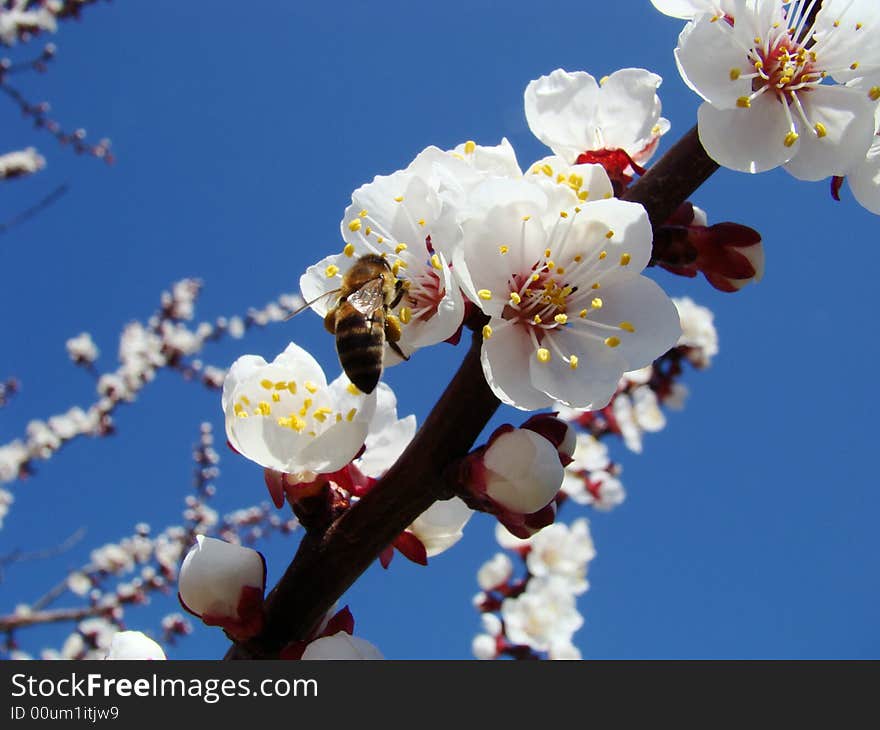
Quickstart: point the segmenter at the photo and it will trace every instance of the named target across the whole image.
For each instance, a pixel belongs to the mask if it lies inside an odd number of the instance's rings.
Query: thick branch
[[[641,203],[648,212],[652,226],[656,228],[666,222],[679,205],[687,200],[720,166],[710,159],[700,143],[696,125],[688,132],[649,169],[647,173],[625,191],[622,197],[625,200]]]
[[[403,455],[369,494],[344,513],[324,535],[306,535],[283,577],[266,599],[266,627],[260,635],[244,644],[234,644],[226,654],[227,659],[273,658],[290,641],[307,639],[319,620],[389,544],[438,498],[445,496],[444,471],[455,461],[465,456],[500,404],[484,379],[480,359],[481,338],[478,331],[458,372]],[[718,167],[704,152],[694,127],[624,194],[624,199],[644,204],[654,227],[662,224]]]

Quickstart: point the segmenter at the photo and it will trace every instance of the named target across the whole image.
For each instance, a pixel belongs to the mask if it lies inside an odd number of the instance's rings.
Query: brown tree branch
[[[244,643],[233,643],[226,655],[227,659],[277,658],[279,651],[290,641],[307,639],[322,617],[385,548],[437,499],[447,497],[443,474],[450,464],[465,456],[500,404],[486,383],[480,361],[481,336],[477,330],[461,367],[404,453],[373,490],[335,521],[325,534],[306,534],[287,570],[266,599],[266,623],[262,634]],[[644,204],[654,227],[662,224],[718,167],[704,152],[694,127],[623,195],[623,199]]]
[[[710,159],[700,143],[696,126],[694,126],[647,171],[648,172],[626,190],[621,199],[640,203],[646,208],[652,225],[655,229],[667,221],[674,211],[694,193],[720,166]]]

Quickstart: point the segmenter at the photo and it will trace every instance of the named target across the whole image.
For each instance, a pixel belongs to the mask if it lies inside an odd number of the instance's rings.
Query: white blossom
[[[551,646],[571,641],[571,636],[583,625],[583,618],[577,610],[575,596],[571,591],[566,580],[556,577],[536,578],[529,581],[526,591],[515,598],[508,598],[503,601],[501,611],[508,638],[514,644],[527,645],[538,651],[548,651]]]
[[[17,177],[34,173],[44,168],[45,160],[32,146],[23,150],[6,153],[0,156],[0,179]],[[0,12],[0,40],[3,40],[3,16]]]
[[[865,158],[857,163],[846,175],[849,186],[856,200],[866,209],[875,214],[880,215],[880,104],[875,109],[875,133],[872,144]],[[880,100],[880,86],[874,86],[868,93]]]
[[[48,7],[40,6],[30,9],[26,9],[28,4],[27,0],[15,0],[10,7],[0,10],[0,43],[10,46],[15,45],[18,39],[19,33],[30,33],[41,30],[52,32],[56,30],[57,23],[54,15]]]
[[[7,483],[17,479],[21,468],[28,459],[28,452],[27,448],[23,442],[17,439],[4,445],[0,446],[0,483]]]
[[[449,251],[456,246],[460,237],[460,230],[453,215],[444,214],[443,200],[430,178],[408,169],[385,176],[379,176],[353,193],[351,205],[346,209],[341,225],[344,247],[342,253],[328,257],[308,269],[299,282],[303,296],[310,301],[315,312],[324,317],[337,301],[330,293],[340,288],[349,269],[364,254],[377,254],[385,257],[395,277],[406,283],[406,291],[395,311],[402,332],[398,346],[407,356],[419,348],[445,341],[458,330],[464,316],[464,302],[449,266]],[[393,351],[387,347],[384,365],[393,365],[401,360]]]
[[[589,588],[586,578],[588,564],[594,559],[596,553],[586,518],[577,519],[571,526],[560,523],[555,523],[544,528],[532,538],[530,551],[526,559],[527,565],[533,576],[539,577],[556,576],[567,582],[570,590],[576,595],[583,593]]]
[[[111,660],[165,660],[166,656],[160,645],[140,631],[120,631],[113,636],[106,659]]]
[[[380,660],[384,658],[376,647],[366,640],[341,631],[333,635],[319,638],[309,643],[302,655],[301,660]]]
[[[678,346],[685,346],[692,349],[688,356],[692,363],[697,367],[705,368],[709,366],[713,357],[717,354],[719,350],[717,330],[714,325],[714,315],[708,308],[698,305],[688,297],[683,297],[672,300],[678,311],[682,329],[682,333],[678,342]]]
[[[578,660],[582,659],[581,652],[574,644],[570,642],[559,642],[551,645],[548,652],[548,658],[551,660]]]
[[[479,660],[490,660],[495,658],[497,654],[497,642],[495,637],[487,634],[477,634],[472,641],[472,652],[475,658]]]
[[[80,362],[90,364],[94,362],[99,356],[99,351],[93,340],[88,332],[83,332],[77,336],[67,340],[66,346],[69,357],[75,362]]]
[[[392,389],[386,384],[380,382],[376,390],[376,401],[375,412],[369,424],[369,430],[364,443],[364,453],[353,462],[364,475],[372,477],[379,477],[394,464],[409,444],[416,432],[416,420],[413,414],[400,419],[397,416],[397,399]]]
[[[652,4],[661,12],[672,17],[689,20],[698,15],[709,13],[722,16],[726,14],[732,15],[736,8],[736,0],[651,0]]]
[[[336,471],[350,462],[364,443],[376,403],[376,394],[364,395],[343,375],[328,385],[322,369],[308,352],[292,343],[271,363],[256,355],[241,356],[231,367],[224,384],[222,404],[226,417],[226,433],[231,444],[241,454],[264,467],[287,473],[323,473]]]
[[[790,174],[802,180],[818,180],[831,175],[843,175],[866,156],[874,131],[874,100],[852,83],[880,74],[880,44],[875,43],[880,27],[880,8],[874,0],[825,0],[811,25],[807,19],[815,1],[752,0],[737,2],[732,16],[699,15],[682,31],[676,51],[678,65],[685,82],[705,100],[698,112],[699,138],[707,152],[719,165],[754,174],[783,165]]]
[[[5,489],[0,488],[0,528],[2,528],[4,519],[8,513],[10,505],[13,503],[14,499],[12,493]]]
[[[481,589],[485,591],[490,591],[507,582],[513,574],[513,564],[509,556],[505,553],[496,553],[491,559],[483,564],[479,569],[477,573],[477,582]]]
[[[491,318],[483,330],[482,366],[489,385],[501,401],[527,411],[551,406],[557,401],[573,407],[600,408],[608,403],[623,372],[647,365],[674,344],[680,334],[677,312],[658,284],[640,275],[650,259],[652,235],[646,211],[639,205],[613,199],[572,203],[573,193],[558,186],[552,189],[522,180],[498,179],[485,182],[472,192],[484,212],[463,222],[464,240],[454,256],[454,270],[467,296]]]
[[[560,69],[529,83],[525,92],[525,113],[531,131],[559,157],[571,165],[577,162],[582,154],[602,150],[622,150],[637,164],[646,163],[655,152],[660,136],[669,130],[669,122],[661,116],[661,103],[656,91],[662,82],[661,77],[644,69],[629,68],[616,71],[598,81],[590,74],[580,71],[571,73]],[[631,174],[633,169],[624,161],[619,172]]]

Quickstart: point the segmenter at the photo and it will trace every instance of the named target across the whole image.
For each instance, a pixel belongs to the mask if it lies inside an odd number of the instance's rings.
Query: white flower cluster
[[[558,70],[529,84],[525,96],[527,118],[534,133],[556,154],[534,163],[524,175],[507,140],[493,148],[467,142],[447,152],[430,146],[405,169],[380,177],[356,190],[342,220],[343,251],[310,267],[300,280],[302,293],[319,315],[326,316],[351,267],[367,254],[383,256],[392,274],[404,282],[405,292],[393,313],[402,333],[398,345],[405,354],[450,338],[462,327],[466,299],[487,318],[483,333],[482,366],[489,385],[501,401],[527,411],[547,407],[558,401],[579,408],[601,408],[608,403],[623,372],[647,365],[674,344],[680,333],[676,310],[657,284],[641,275],[650,258],[652,234],[646,211],[639,205],[614,199],[614,192],[650,158],[669,123],[660,116],[659,76],[640,69],[624,69],[598,82],[588,74]],[[385,365],[401,361],[389,348]]]
[[[573,460],[566,468],[562,489],[565,494],[577,504],[590,506],[603,511],[609,511],[623,502],[626,495],[622,484],[618,478],[622,467],[611,462],[606,445],[590,434],[580,432],[577,436],[577,445],[573,455]]]
[[[476,596],[475,603],[484,610],[482,618],[484,632],[476,636],[472,646],[475,656],[480,659],[491,659],[500,655],[521,656],[524,651],[546,653],[549,659],[580,659],[580,652],[572,643],[573,634],[583,625],[583,618],[577,609],[575,598],[588,590],[587,569],[596,554],[586,519],[579,519],[570,525],[555,522],[527,540],[516,539],[499,525],[495,531],[500,545],[523,555],[528,573],[523,581],[513,581],[513,565],[506,553],[499,553],[479,569],[478,581],[484,592]],[[500,611],[500,618],[492,611]]]
[[[867,209],[880,215],[880,52],[880,5],[871,0],[739,0],[651,0],[662,13],[690,20],[679,37],[676,58],[684,82],[705,100],[698,111],[699,137],[709,156],[723,166],[754,174],[781,166],[799,180],[819,180],[830,176],[847,177],[856,199]]]
[[[41,0],[35,3],[30,0],[10,0],[0,7],[0,43],[11,47],[21,39],[27,40],[38,32],[55,32],[57,28],[57,20],[69,17],[77,17],[80,8],[96,0]]]
[[[0,155],[0,179],[9,179],[35,173],[45,167],[45,160],[32,146],[23,150],[15,151]],[[3,40],[3,15],[0,13],[0,40]]]
[[[284,295],[262,309],[251,309],[245,317],[219,318],[214,322],[203,322],[189,327],[183,322],[193,317],[194,303],[201,286],[197,280],[185,279],[174,284],[170,292],[162,292],[160,312],[149,319],[146,325],[136,321],[126,325],[120,336],[118,356],[120,364],[117,369],[98,375],[97,400],[87,408],[73,407],[46,420],[32,420],[26,427],[25,437],[0,445],[0,484],[12,482],[27,472],[33,460],[48,460],[66,443],[82,436],[104,436],[113,431],[112,414],[121,402],[133,402],[146,384],[154,379],[158,369],[165,368],[177,370],[187,379],[198,377],[208,387],[218,389],[222,387],[226,372],[191,358],[208,343],[226,334],[238,338],[249,328],[283,320],[302,303],[298,296]],[[91,367],[100,353],[89,333],[85,332],[68,340],[66,346],[69,357],[77,364]]]

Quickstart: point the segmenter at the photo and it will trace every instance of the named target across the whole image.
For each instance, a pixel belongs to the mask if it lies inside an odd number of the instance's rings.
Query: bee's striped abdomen
[[[364,393],[371,393],[375,388],[382,374],[384,351],[384,326],[381,313],[374,314],[372,323],[345,301],[338,308],[336,320],[336,339],[337,351],[343,370],[355,386]]]

